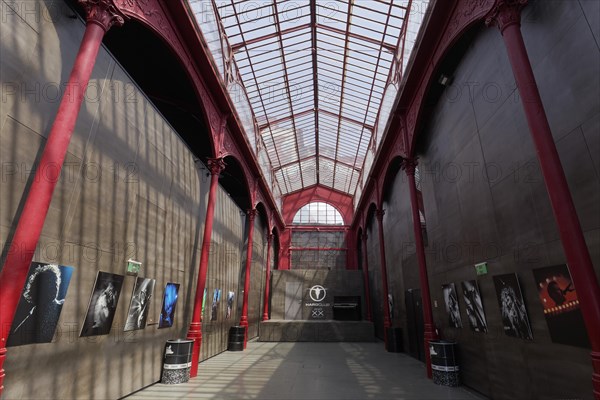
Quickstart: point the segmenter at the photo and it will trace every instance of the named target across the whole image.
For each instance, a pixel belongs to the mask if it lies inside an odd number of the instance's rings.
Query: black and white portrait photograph
[[[506,335],[529,340],[533,339],[532,333],[522,293],[516,273],[496,276],[493,277],[498,301],[500,307],[504,331]]]
[[[462,284],[463,295],[468,319],[472,331],[484,333],[487,332],[487,325],[482,302],[478,286],[476,280],[472,280],[468,281],[463,281]]]
[[[462,322],[459,308],[457,292],[454,283],[450,283],[448,284],[442,285],[444,300],[447,312],[449,317],[449,326],[456,328],[462,328]]]
[[[97,275],[95,284],[92,293],[86,316],[81,333],[81,337],[107,334],[110,332],[115,313],[123,282],[124,276],[99,271]]]
[[[124,331],[128,331],[142,329],[145,327],[150,305],[150,301],[154,293],[155,279],[137,277],[136,280],[126,322],[125,324]]]
[[[63,306],[74,267],[33,262],[30,267],[25,285],[21,295],[6,346],[16,346],[34,343],[48,343],[52,341]]]

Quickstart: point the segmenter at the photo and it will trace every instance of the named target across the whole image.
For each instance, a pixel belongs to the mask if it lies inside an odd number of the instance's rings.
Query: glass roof
[[[233,100],[251,146],[255,152],[266,152],[272,170],[265,176],[273,176],[274,191],[283,195],[317,184],[353,195],[360,195],[362,183],[370,167],[368,153],[375,151],[390,114],[390,108],[428,5],[429,1],[393,0],[189,0],[191,9],[210,49],[221,77],[230,88],[236,82],[240,83]],[[266,163],[263,157],[261,167],[265,173]],[[384,97],[386,105],[379,119]],[[249,110],[254,115],[254,120],[249,118]]]

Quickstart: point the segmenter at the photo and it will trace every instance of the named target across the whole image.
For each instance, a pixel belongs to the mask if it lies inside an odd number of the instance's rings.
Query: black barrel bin
[[[454,342],[441,340],[437,341],[431,341],[429,348],[431,359],[433,378],[433,383],[446,386],[457,386],[460,384],[459,367],[457,349],[457,344]]]
[[[164,384],[176,384],[188,382],[190,377],[190,373],[192,356],[192,352],[194,340],[182,339],[177,339],[173,340],[167,340],[164,354],[163,371],[161,381]]]
[[[245,327],[241,326],[232,326],[229,331],[228,351],[244,351]]]

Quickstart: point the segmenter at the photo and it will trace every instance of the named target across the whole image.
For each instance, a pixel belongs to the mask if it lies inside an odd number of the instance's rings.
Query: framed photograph
[[[86,317],[81,332],[80,336],[85,337],[85,336],[104,335],[110,332],[117,306],[124,278],[124,276],[98,271],[96,279],[90,300]]]
[[[163,302],[159,319],[159,323],[158,328],[163,328],[172,327],[174,320],[174,316],[178,298],[178,291],[181,284],[175,283],[167,283],[165,287]]]
[[[146,322],[150,306],[150,302],[153,295],[155,284],[155,280],[153,279],[137,277],[136,282],[134,287],[127,318],[124,329],[124,331],[138,330],[142,329],[146,326]]]
[[[504,331],[506,335],[529,340],[533,340],[533,337],[522,293],[516,273],[496,276],[493,277],[498,303],[500,307]]]
[[[214,289],[213,293],[213,297],[211,311],[211,321],[216,321],[217,319],[217,311],[221,296],[221,289]]]
[[[462,322],[459,307],[458,298],[454,282],[448,284],[442,285],[444,300],[449,319],[449,326],[456,328],[462,328]]]
[[[581,347],[590,348],[589,340],[580,308],[577,292],[574,285],[567,265],[564,264],[532,270],[537,288],[540,301],[542,305],[545,318],[552,341],[556,343]]]
[[[205,286],[203,293],[202,303],[201,314],[201,318],[203,321],[204,317],[205,307],[207,293],[207,289]]]
[[[48,343],[52,341],[66,296],[71,277],[74,269],[73,267],[33,262],[30,267],[24,288],[20,298],[7,342],[7,346],[16,346],[34,343]]]
[[[231,316],[233,305],[235,294],[235,292],[231,291],[229,291],[227,297],[227,302],[226,319],[229,319]]]
[[[471,280],[461,282],[463,292],[463,296],[468,319],[472,331],[486,333],[487,331],[487,325],[484,310],[478,286],[476,280]]]

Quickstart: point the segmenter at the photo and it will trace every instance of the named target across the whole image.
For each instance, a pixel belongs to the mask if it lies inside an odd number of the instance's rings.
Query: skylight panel
[[[350,30],[351,33],[362,36],[371,38],[377,41],[382,41],[383,37],[383,32],[356,24],[352,24]]]
[[[320,183],[326,186],[332,187],[333,185],[334,162],[325,158],[320,157],[319,162],[319,175]]]
[[[234,63],[248,98],[245,104],[234,102],[244,116],[244,129],[251,132],[252,114],[261,129],[261,137],[269,159],[274,169],[284,161],[286,170],[275,174],[274,180],[284,194],[294,190],[299,185],[323,184],[340,190],[354,192],[362,178],[361,171],[349,167],[346,176],[341,165],[347,165],[370,168],[366,160],[373,127],[376,123],[395,54],[400,53],[403,69],[413,47],[428,1],[387,0],[313,0],[226,0],[190,0],[190,4],[223,78],[225,67],[221,49],[228,44],[233,49]],[[297,168],[314,166],[324,173],[303,173],[291,184],[293,168],[288,163],[295,163]],[[402,30],[410,3],[420,11],[411,13],[407,30]],[[217,24],[222,24],[226,38],[222,41],[222,31]],[[399,38],[400,32],[406,32],[406,40]],[[310,15],[313,5],[317,15]],[[237,97],[237,89],[229,97]],[[332,176],[327,179],[329,166]],[[265,166],[263,154],[261,169]],[[336,159],[343,163],[335,166]]]
[[[311,186],[317,184],[316,163],[316,158],[313,158],[305,160],[300,163],[301,167],[302,174],[302,178],[305,186]]]

